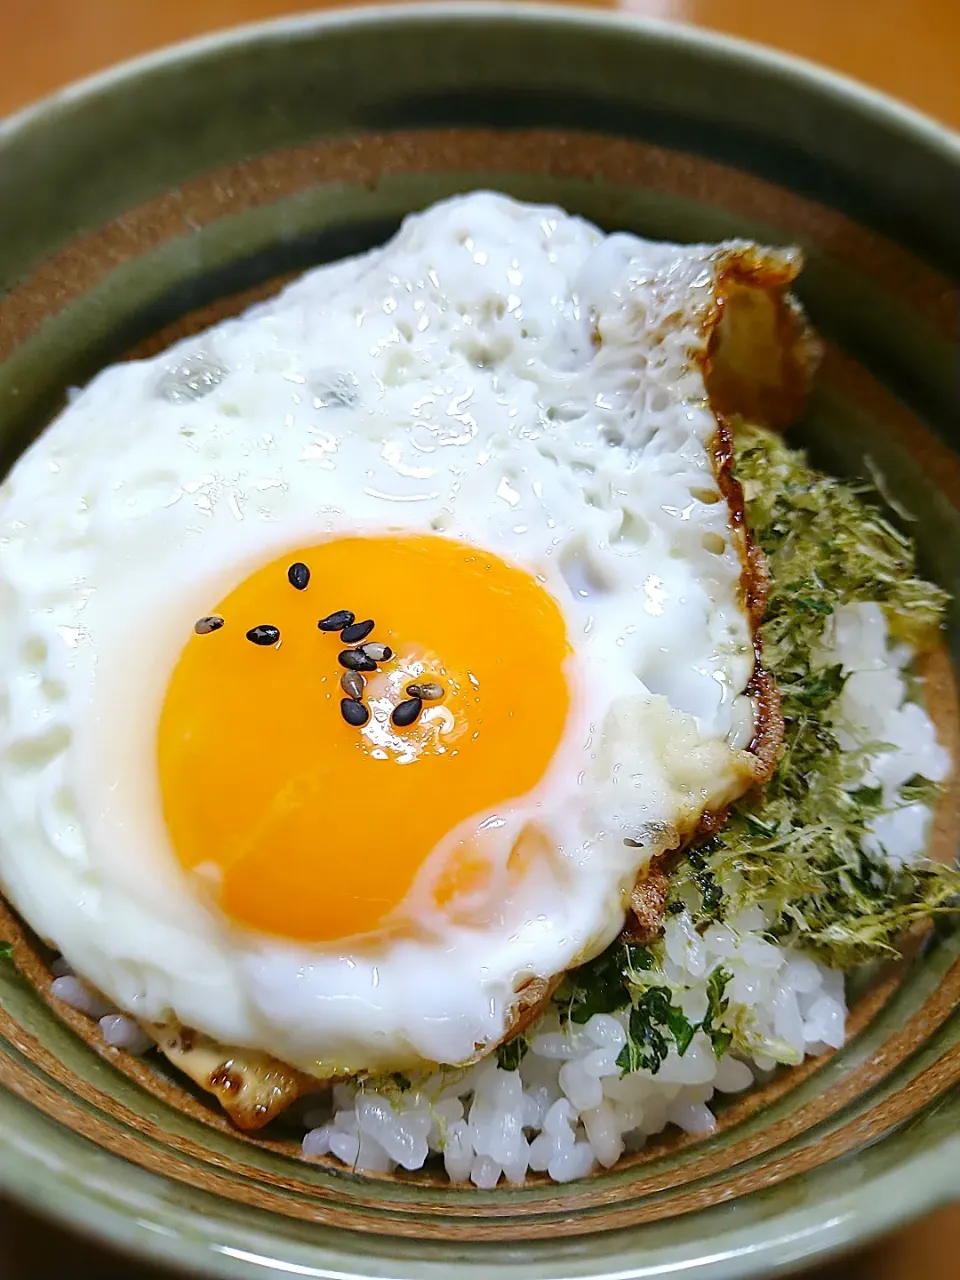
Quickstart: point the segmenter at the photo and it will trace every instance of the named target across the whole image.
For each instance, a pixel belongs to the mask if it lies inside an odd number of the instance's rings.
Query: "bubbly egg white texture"
[[[385,248],[309,273],[275,299],[147,361],[117,365],[97,376],[18,462],[0,492],[0,654],[3,672],[0,872],[5,892],[35,929],[120,1008],[147,1020],[173,1015],[228,1044],[260,1048],[308,1071],[396,1069],[421,1059],[460,1063],[503,1036],[514,992],[529,976],[552,976],[601,949],[617,934],[638,869],[703,812],[742,791],[755,711],[745,690],[755,664],[741,590],[741,562],[708,447],[716,429],[699,365],[717,276],[711,249],[657,244],[599,230],[560,211],[474,193],[409,218]],[[532,872],[495,920],[479,924],[434,919],[414,936],[317,947],[244,931],[211,906],[172,855],[161,808],[155,759],[157,724],[167,684],[195,620],[260,563],[331,535],[386,530],[435,533],[473,543],[538,577],[562,608],[570,644],[571,709],[562,743],[536,791],[477,819],[504,853],[530,818],[548,834],[556,855]]]

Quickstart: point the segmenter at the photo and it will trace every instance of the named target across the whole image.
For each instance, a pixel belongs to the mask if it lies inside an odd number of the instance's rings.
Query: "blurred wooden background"
[[[687,21],[762,42],[819,61],[895,95],[960,129],[960,0],[627,0],[620,6],[638,14]],[[217,28],[321,7],[292,0],[0,0],[0,117],[74,79],[147,50]],[[0,1205],[0,1280],[61,1280],[69,1275],[100,1280],[172,1280],[166,1273],[138,1267],[71,1238],[19,1211]],[[933,1217],[811,1275],[806,1280],[953,1280],[960,1275],[960,1207],[942,1210]]]
[[[956,0],[769,0],[622,0],[591,0],[600,7],[620,7],[639,14],[687,21],[758,41],[819,61],[870,83],[960,128],[960,3]],[[0,115],[71,80],[157,46],[230,25],[324,7],[321,2],[299,3],[295,0],[0,0]]]

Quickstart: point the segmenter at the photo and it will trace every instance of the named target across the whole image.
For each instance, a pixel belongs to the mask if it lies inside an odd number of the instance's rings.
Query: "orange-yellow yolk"
[[[452,540],[429,536],[344,537],[293,551],[254,572],[212,610],[226,620],[220,630],[190,637],[170,682],[159,725],[158,765],[165,818],[176,854],[184,868],[199,869],[228,916],[249,927],[285,937],[320,942],[376,931],[406,896],[422,864],[448,835],[473,816],[480,822],[539,783],[562,737],[570,700],[563,666],[570,649],[557,603],[532,577],[489,554]],[[341,608],[377,622],[367,640],[387,644],[395,655],[367,678],[364,696],[372,714],[365,727],[353,727],[342,718],[338,633],[319,631],[318,620]],[[435,891],[438,905],[475,886],[478,870],[466,839],[442,870]],[[438,682],[445,692],[408,728],[394,728],[389,713],[415,680]],[[279,628],[279,643],[260,647],[245,636],[260,624]],[[298,560],[310,568],[309,586],[297,591],[288,580],[287,568]]]

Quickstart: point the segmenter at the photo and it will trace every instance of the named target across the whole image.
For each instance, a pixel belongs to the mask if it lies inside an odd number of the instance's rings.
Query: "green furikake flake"
[[[528,1043],[521,1034],[497,1047],[495,1054],[498,1065],[503,1070],[512,1071],[518,1068],[528,1049]]]
[[[4,941],[0,943],[0,959],[8,959],[13,957],[13,947],[11,943]]]
[[[768,561],[772,585],[762,631],[765,664],[781,692],[785,729],[785,750],[768,787],[735,803],[723,830],[688,853],[672,876],[667,915],[688,912],[699,929],[760,903],[772,919],[770,937],[808,951],[825,964],[844,970],[896,951],[899,937],[915,922],[959,907],[960,871],[924,860],[897,869],[860,849],[866,824],[883,809],[882,788],[856,784],[870,758],[886,749],[879,743],[858,753],[843,752],[833,730],[833,710],[845,684],[841,666],[820,667],[814,658],[834,609],[852,602],[878,602],[884,610],[892,638],[923,648],[936,642],[947,600],[944,591],[918,577],[912,544],[856,486],[823,475],[773,433],[741,423],[735,437],[735,472],[742,486],[750,526]],[[678,1004],[684,994],[664,979],[662,943],[639,948],[618,942],[570,976],[555,997],[561,1016],[582,1024],[595,1014],[629,1010],[628,1040],[617,1061],[622,1070],[658,1070],[673,1043],[681,1054],[701,1028],[719,1059],[731,1046],[749,1049],[726,992],[732,975],[720,965],[707,976],[707,1011],[698,1023],[688,1018]],[[900,789],[899,803],[934,805],[939,792],[938,784],[917,775]]]
[[[730,1046],[734,1034],[723,1025],[723,1019],[729,1007],[729,1001],[725,996],[727,986],[732,979],[732,973],[719,965],[709,976],[707,985],[708,999],[708,1008],[701,1025],[711,1042],[715,1055],[719,1060]]]
[[[672,1042],[681,1057],[688,1049],[697,1030],[702,1028],[710,1038],[719,1057],[723,1051],[717,1047],[722,1040],[726,1049],[733,1035],[721,1026],[728,1004],[722,997],[730,975],[719,967],[708,978],[709,1002],[706,1017],[701,1021],[691,1020],[677,1002],[682,994],[663,978],[661,946],[648,947],[618,942],[570,976],[555,998],[560,1007],[561,1016],[580,1024],[587,1023],[594,1014],[629,1010],[628,1038],[616,1060],[622,1074],[643,1068],[655,1075],[668,1054]]]
[[[630,1011],[628,1029],[628,1039],[617,1058],[617,1063],[622,1073],[633,1072],[643,1068],[655,1075],[668,1053],[670,1039],[674,1041],[681,1056],[688,1048],[696,1029],[689,1021],[679,1007],[673,1004],[670,988],[661,986],[652,986],[640,991]]]
[[[912,544],[852,487],[813,470],[802,452],[788,448],[777,435],[744,425],[737,431],[735,471],[743,489],[749,523],[768,560],[772,585],[762,631],[765,663],[782,693],[786,749],[767,788],[736,803],[724,828],[683,863],[673,878],[672,900],[691,903],[699,926],[760,901],[773,915],[772,936],[808,950],[829,965],[844,969],[895,951],[898,937],[914,922],[951,908],[960,887],[959,872],[924,860],[898,869],[861,851],[865,824],[881,811],[881,788],[851,787],[863,770],[864,756],[842,751],[832,729],[831,710],[844,685],[840,666],[817,667],[813,657],[831,613],[843,603],[876,601],[884,608],[892,637],[928,646],[942,625],[946,594],[917,575]],[[938,785],[916,776],[901,791],[900,804],[935,803]],[[705,871],[735,890],[718,903],[702,891]],[[880,743],[865,755],[884,750]]]
[[[617,941],[593,960],[576,971],[574,984],[564,984],[555,997],[562,1016],[577,1024],[585,1024],[596,1013],[611,1013],[627,1008],[631,1002],[631,978],[635,986],[643,982],[639,975],[656,967],[654,953],[646,947]]]

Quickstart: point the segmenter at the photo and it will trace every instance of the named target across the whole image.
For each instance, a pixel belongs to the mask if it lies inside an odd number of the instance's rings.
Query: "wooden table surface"
[[[960,129],[960,0],[625,0],[624,8],[652,16],[676,18],[753,39],[823,62],[895,95]],[[72,80],[148,49],[231,24],[317,8],[317,3],[298,4],[295,0],[0,0],[0,116]],[[0,1280],[57,1280],[68,1275],[108,1280],[170,1280],[153,1269],[135,1268],[0,1204]],[[960,1276],[960,1207],[946,1210],[816,1274],[816,1280],[953,1280]]]

